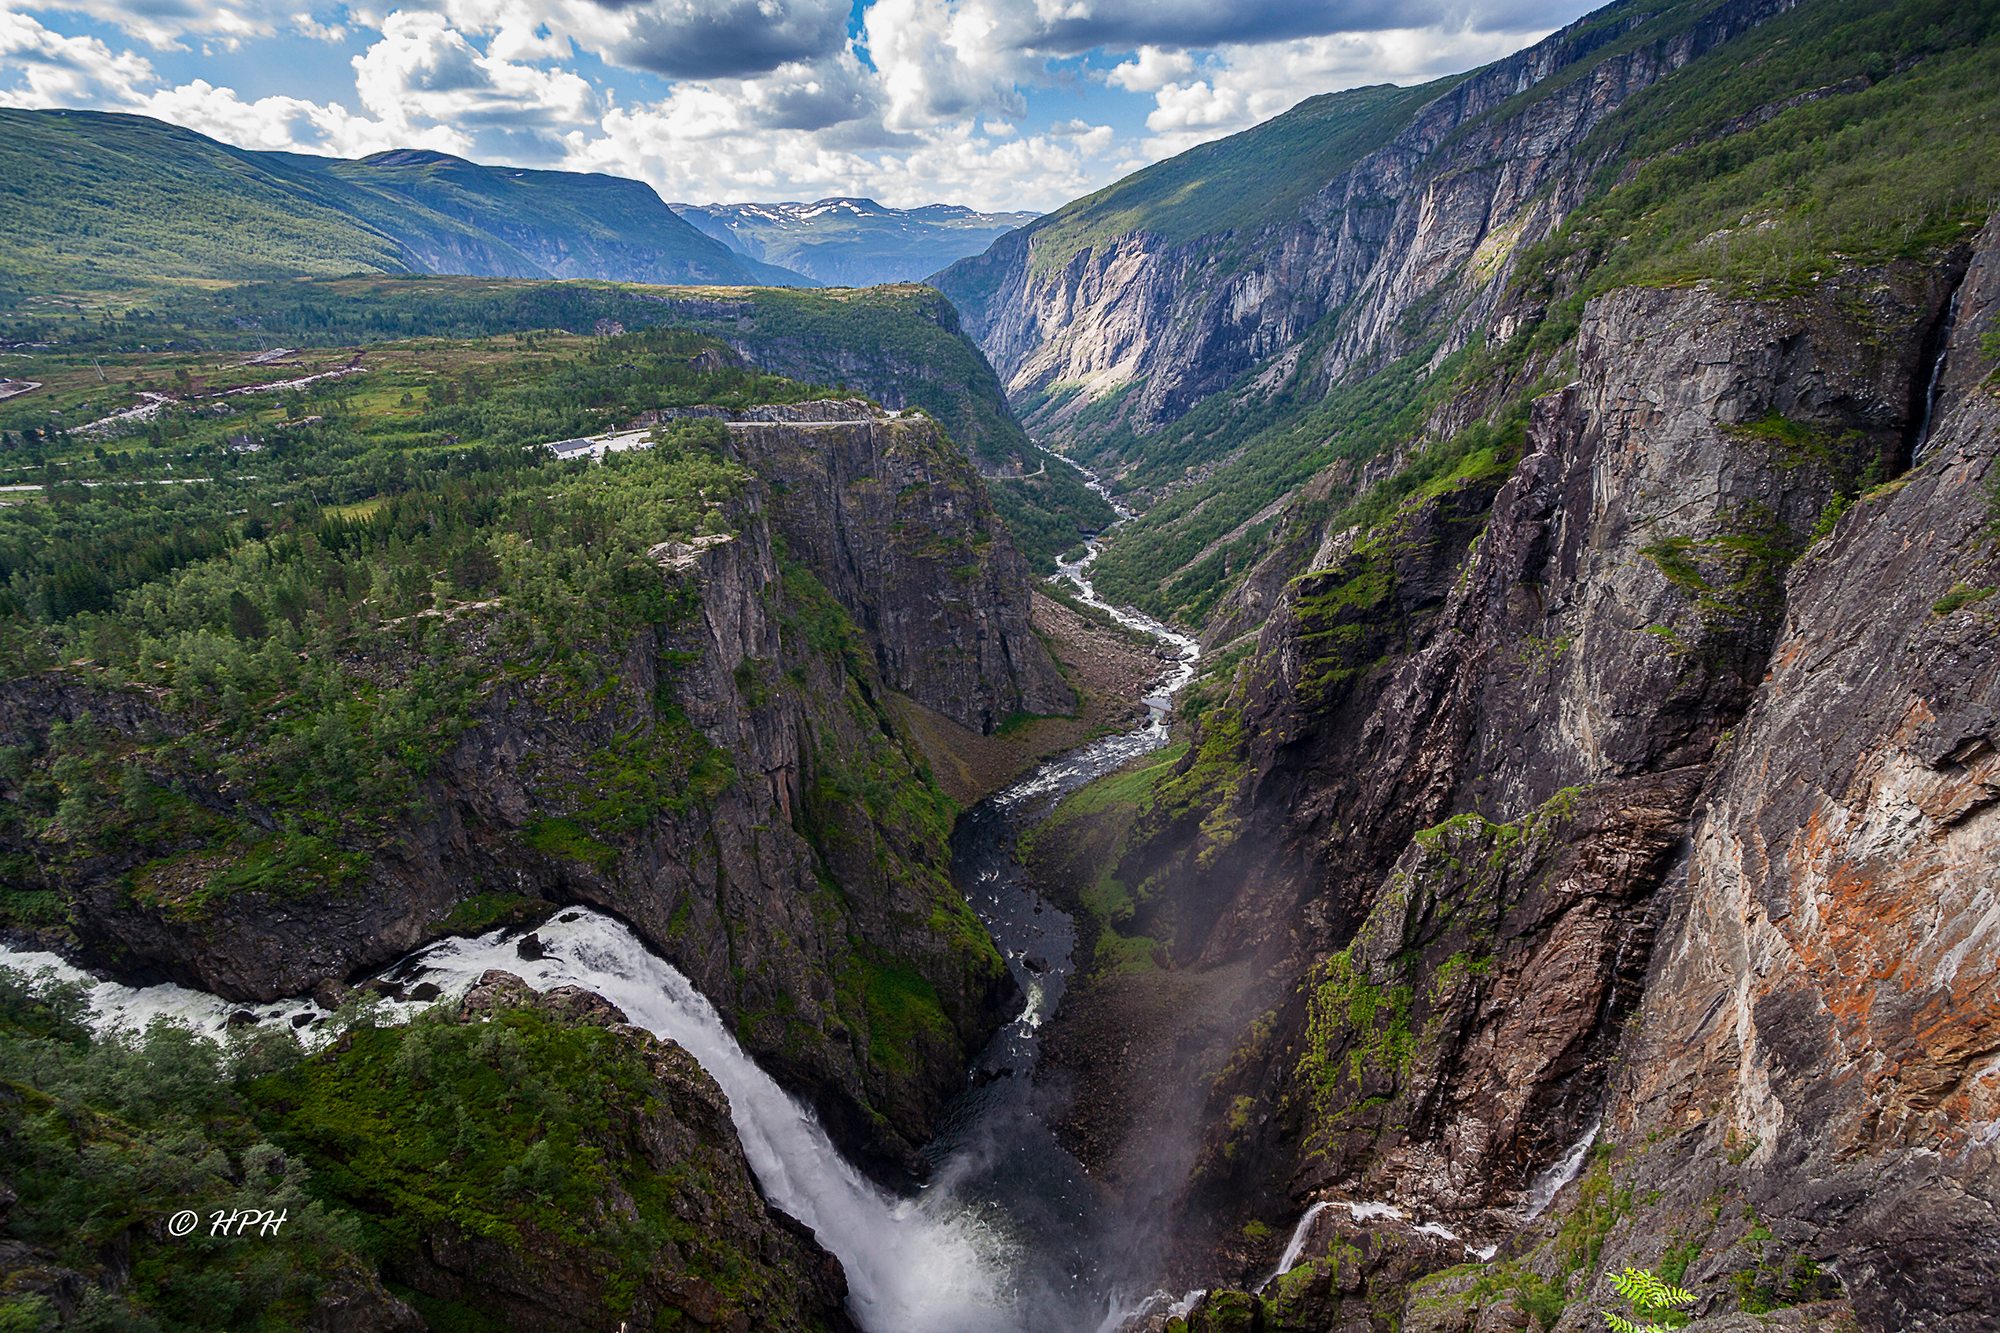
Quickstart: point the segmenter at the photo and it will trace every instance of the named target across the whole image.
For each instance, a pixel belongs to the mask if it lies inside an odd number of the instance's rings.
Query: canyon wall
[[[2000,835],[1996,807],[1995,473],[2000,405],[1983,339],[1993,323],[2000,227],[1942,267],[1852,272],[1789,301],[1735,300],[1709,288],[1614,290],[1584,312],[1575,382],[1536,401],[1520,463],[1500,481],[1463,480],[1422,497],[1283,591],[1225,708],[1204,718],[1192,752],[1116,873],[1146,886],[1137,930],[1173,937],[1178,961],[1199,971],[1247,954],[1273,960],[1270,1004],[1208,1088],[1207,1138],[1191,1188],[1211,1246],[1253,1273],[1270,1255],[1242,1239],[1241,1224],[1277,1228],[1316,1198],[1390,1202],[1401,1219],[1322,1213],[1299,1269],[1252,1304],[1264,1329],[1365,1329],[1409,1299],[1407,1328],[1482,1330],[1496,1307],[1579,1331],[1620,1306],[1603,1273],[1672,1263],[1711,1314],[1799,1309],[1866,1328],[1973,1330],[2000,1275],[1994,1216]],[[1547,1205],[1544,1168],[1591,1141],[1581,1178]],[[1966,273],[1934,403],[1929,343]],[[1189,1327],[1226,1327],[1222,1297]],[[1463,1267],[1476,1245],[1500,1248],[1493,1264]],[[1844,500],[1858,476],[1889,478]]]
[[[1408,316],[1454,307],[1458,344],[1491,321],[1517,252],[1551,233],[1587,190],[1596,163],[1580,152],[1606,116],[1637,92],[1793,4],[1797,0],[1731,0],[1654,36],[1646,6],[1613,6],[1505,60],[1406,94],[1351,151],[1351,162],[1289,212],[1238,227],[1177,240],[1169,204],[1135,215],[1120,209],[1115,186],[1007,236],[982,255],[947,268],[934,280],[956,304],[1033,431],[1088,447],[1107,415],[1139,432],[1165,424],[1254,371],[1265,388],[1288,379],[1322,389],[1358,367],[1379,365],[1418,341]],[[1373,89],[1319,99],[1237,138],[1305,136],[1319,131],[1287,124],[1318,104],[1375,93]],[[1349,311],[1333,330],[1324,322]]]

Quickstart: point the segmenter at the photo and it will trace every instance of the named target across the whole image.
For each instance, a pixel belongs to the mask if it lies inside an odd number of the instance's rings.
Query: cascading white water
[[[1135,1302],[1114,1303],[1097,1326],[1093,1333],[1120,1333],[1142,1319],[1158,1315],[1168,1320],[1186,1317],[1209,1292],[1205,1287],[1176,1295],[1161,1288]]]
[[[546,956],[526,961],[504,933],[440,942],[395,970],[398,982],[431,981],[448,995],[462,994],[485,970],[502,968],[539,989],[571,984],[595,992],[623,1009],[632,1022],[685,1048],[724,1089],[747,1158],[766,1194],[777,1207],[806,1224],[840,1260],[848,1276],[852,1312],[864,1328],[889,1333],[951,1328],[971,1330],[1008,1328],[1003,1243],[941,1192],[897,1200],[867,1180],[842,1156],[815,1118],[745,1054],[714,1008],[683,975],[653,953],[623,923],[595,913],[570,909],[537,930]]]
[[[1152,726],[1163,729],[1172,696],[1194,679],[1199,655],[1198,640],[1136,610],[1120,607],[1106,601],[1098,595],[1088,575],[1102,551],[1101,536],[1088,542],[1085,553],[1075,561],[1059,561],[1056,580],[1071,583],[1080,601],[1111,616],[1119,623],[1171,646],[1176,651],[1176,664],[1143,700],[1152,712]],[[1050,454],[1084,476],[1087,487],[1106,501],[1116,516],[1112,528],[1130,520],[1134,512],[1110,494],[1100,479],[1087,468],[1059,454]]]
[[[169,983],[138,987],[102,979],[75,967],[53,953],[23,950],[0,944],[0,968],[43,982],[79,987],[89,1007],[85,1022],[97,1033],[142,1033],[154,1020],[167,1019],[203,1036],[223,1040],[235,1015],[247,1013],[257,1024],[297,1027],[301,1038],[309,1047],[324,1039],[325,1028],[307,1026],[322,1018],[324,1013],[310,998],[285,1000],[267,1004],[241,1004]]]
[[[1457,1244],[1472,1258],[1485,1261],[1498,1251],[1495,1246],[1473,1247],[1453,1230],[1438,1223],[1412,1221],[1404,1209],[1395,1204],[1379,1201],[1319,1201],[1309,1206],[1299,1219],[1275,1268],[1254,1287],[1253,1291],[1260,1292],[1289,1272],[1298,1264],[1309,1241],[1314,1224],[1323,1212],[1332,1207],[1345,1207],[1355,1221],[1363,1223],[1386,1223],[1401,1226],[1417,1233]]]
[[[1933,428],[1937,401],[1948,362],[1952,333],[1956,323],[1963,287],[1962,283],[1952,293],[1937,334],[1937,349],[1930,367],[1919,421],[1912,438],[1911,460],[1913,464],[1923,461]]]
[[[1254,1289],[1259,1292],[1291,1270],[1298,1262],[1303,1252],[1313,1225],[1319,1216],[1333,1204],[1327,1201],[1320,1201],[1308,1206],[1296,1225],[1276,1266]]]
[[[1532,1221],[1542,1214],[1560,1191],[1577,1177],[1601,1127],[1601,1120],[1594,1119],[1579,1139],[1555,1162],[1538,1174],[1531,1182],[1524,1200],[1523,1221]]]

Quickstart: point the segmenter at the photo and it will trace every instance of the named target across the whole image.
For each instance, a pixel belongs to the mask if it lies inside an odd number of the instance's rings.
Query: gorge
[[[799,291],[369,276],[174,288],[116,318],[17,312],[6,330],[38,392],[0,407],[7,478],[40,498],[1,514],[0,971],[51,968],[89,992],[0,984],[1,1295],[52,1327],[113,1307],[161,1327],[865,1329],[867,1333],[1579,1333],[1631,1315],[1616,1279],[1639,1270],[1686,1289],[1694,1329],[1991,1329],[2000,1264],[2000,6],[1923,0],[1619,0],[1509,57],[1432,83],[1334,92],[1047,213],[917,286]],[[288,1250],[177,1246],[165,1216],[273,1197],[311,1219]],[[576,459],[548,447],[615,432],[646,447]],[[143,1024],[179,1014],[214,1045]],[[84,438],[137,400],[159,410]]]

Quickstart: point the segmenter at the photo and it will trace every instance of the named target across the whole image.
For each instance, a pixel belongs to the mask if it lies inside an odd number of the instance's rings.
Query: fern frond
[[[1667,1282],[1648,1270],[1627,1267],[1621,1273],[1612,1275],[1613,1286],[1633,1304],[1638,1315],[1649,1316],[1670,1312],[1693,1304],[1696,1298],[1693,1292]]]

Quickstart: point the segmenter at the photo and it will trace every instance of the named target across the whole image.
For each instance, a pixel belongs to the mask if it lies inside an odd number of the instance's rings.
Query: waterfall
[[[962,888],[1003,947],[1030,1002],[987,1053],[1000,1076],[975,1087],[934,1146],[941,1163],[931,1186],[909,1199],[879,1189],[844,1159],[809,1109],[791,1097],[742,1050],[709,1001],[620,921],[585,909],[566,909],[536,930],[545,956],[526,960],[508,931],[439,941],[408,956],[381,974],[407,994],[428,982],[441,1000],[458,998],[490,968],[516,974],[538,990],[570,984],[602,995],[638,1025],[685,1048],[723,1088],[747,1160],[770,1203],[810,1227],[846,1270],[852,1316],[866,1333],[1049,1333],[1090,1327],[1120,1328],[1138,1312],[1185,1313],[1203,1293],[1155,1293],[1133,1306],[1118,1285],[1133,1274],[1104,1259],[1127,1239],[1120,1219],[1091,1216],[1092,1185],[1035,1114],[1030,1095],[1040,1026],[1059,1004],[1070,967],[1069,921],[1021,883],[1012,851],[1013,822],[1036,819],[1063,794],[1166,743],[1172,696],[1193,679],[1200,646],[1194,638],[1099,597],[1088,576],[1101,544],[1093,539],[1084,556],[1059,568],[1081,600],[1166,646],[1173,661],[1146,694],[1147,723],[1057,757],[968,813],[960,825],[988,860],[963,868]],[[165,1018],[219,1040],[244,1019],[292,1028],[309,1047],[335,1036],[336,1022],[309,998],[246,1006],[174,985],[137,988],[92,978],[54,955],[0,948],[0,966],[86,987],[93,1028],[132,1032]],[[377,1012],[376,1021],[404,1021],[427,1005],[390,999]],[[1036,973],[1021,961],[1037,951],[1052,965]],[[1121,523],[1131,511],[1112,501]]]
[[[1312,1227],[1317,1218],[1333,1204],[1327,1201],[1320,1201],[1309,1206],[1298,1221],[1276,1266],[1253,1290],[1259,1292],[1291,1270],[1297,1263],[1302,1255]]]
[[[1912,438],[1911,461],[1913,466],[1921,461],[1929,443],[1938,399],[1950,351],[1951,337],[1956,321],[1963,290],[1963,281],[1953,291],[1936,334],[1937,345],[1930,369],[1918,424]]]
[[[1139,1320],[1158,1315],[1166,1319],[1185,1318],[1209,1292],[1205,1287],[1176,1295],[1163,1289],[1154,1291],[1142,1300],[1123,1303],[1114,1300],[1105,1316],[1096,1327],[1093,1333],[1122,1333]]]
[[[1308,1242],[1313,1224],[1326,1209],[1337,1206],[1345,1207],[1356,1222],[1397,1224],[1417,1233],[1454,1243],[1464,1250],[1468,1257],[1482,1261],[1490,1260],[1497,1251],[1497,1246],[1473,1247],[1456,1232],[1436,1222],[1414,1222],[1403,1208],[1391,1203],[1379,1201],[1319,1201],[1307,1208],[1297,1223],[1275,1268],[1251,1290],[1260,1293],[1299,1263]]]
[[[1560,1191],[1577,1177],[1601,1127],[1601,1119],[1594,1119],[1579,1139],[1558,1159],[1534,1178],[1527,1192],[1523,1222],[1533,1221],[1542,1214]]]
[[[872,1333],[915,1333],[928,1329],[1006,1328],[998,1241],[941,1194],[899,1200],[870,1183],[839,1152],[815,1118],[745,1054],[714,1008],[681,973],[655,955],[624,924],[592,912],[571,909],[537,930],[547,956],[524,961],[503,933],[441,942],[396,970],[397,980],[429,980],[449,994],[460,994],[482,973],[492,967],[514,972],[539,990],[566,984],[587,988],[619,1006],[634,1023],[685,1048],[726,1092],[743,1149],[764,1191],[775,1206],[809,1226],[846,1269],[854,1317]]]
[[[941,1191],[899,1200],[873,1185],[842,1157],[811,1112],[788,1095],[744,1053],[715,1010],[682,974],[654,954],[622,923],[593,912],[572,908],[537,930],[547,956],[524,960],[505,931],[436,943],[399,963],[388,974],[405,987],[430,981],[447,997],[461,996],[488,968],[513,972],[538,990],[571,984],[591,990],[622,1008],[633,1023],[684,1047],[723,1088],[747,1159],[773,1205],[805,1223],[841,1262],[848,1276],[852,1314],[868,1333],[923,1333],[945,1329],[998,1333],[1019,1328],[1004,1281],[1006,1244]],[[0,967],[89,986],[94,1028],[131,1031],[157,1019],[176,1020],[197,1031],[218,1036],[239,1009],[284,1023],[319,1010],[308,1000],[245,1007],[178,986],[130,987],[95,980],[51,955],[0,949]],[[393,1013],[403,1017],[422,1006],[394,1005]]]

